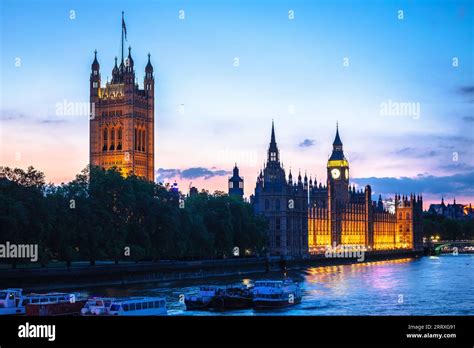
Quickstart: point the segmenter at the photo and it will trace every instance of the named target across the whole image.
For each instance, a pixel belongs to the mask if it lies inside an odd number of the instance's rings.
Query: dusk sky
[[[95,48],[101,68],[102,85],[110,78],[115,56],[120,57],[121,11],[125,11],[127,46],[131,45],[138,82],[142,88],[148,51],[155,71],[155,165],[158,181],[176,181],[186,193],[190,182],[200,189],[227,190],[227,178],[236,161],[245,180],[245,196],[253,193],[257,175],[265,160],[273,118],[281,157],[287,171],[307,173],[319,181],[326,181],[326,163],[331,151],[337,121],[350,169],[351,182],[360,187],[371,184],[375,195],[391,196],[395,193],[421,193],[427,203],[440,200],[442,194],[450,203],[455,195],[458,203],[474,203],[474,96],[473,3],[469,1],[213,1],[40,1],[2,0],[0,4],[1,37],[0,46],[0,165],[25,168],[31,165],[45,173],[47,180],[54,183],[69,182],[89,163],[89,122],[87,114],[64,115],[58,112],[58,103],[88,103],[90,70]],[[402,102],[414,107],[408,114],[395,110]]]

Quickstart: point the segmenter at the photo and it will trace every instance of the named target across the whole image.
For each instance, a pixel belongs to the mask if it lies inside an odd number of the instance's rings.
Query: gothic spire
[[[339,135],[338,128],[338,122],[336,125],[336,134],[335,139],[333,143],[333,146],[340,146],[342,151],[342,147],[343,145]]]
[[[336,135],[333,144],[333,150],[331,156],[329,160],[337,160],[335,161],[345,160],[344,154],[343,151],[343,146],[339,133],[338,129],[338,125],[337,123],[336,130]]]
[[[153,67],[151,63],[150,58],[151,56],[149,52],[148,54],[148,62],[145,69],[145,72],[153,72]]]
[[[94,53],[94,59],[92,65],[92,70],[97,70],[101,67],[100,66],[97,59],[97,50],[95,50]]]
[[[276,145],[275,135],[274,126],[274,122],[272,119],[272,124],[271,137],[271,141],[272,145],[274,143]]]
[[[272,121],[271,140],[269,145],[268,156],[268,162],[279,162],[279,153],[276,141],[274,126],[274,123],[272,119]]]

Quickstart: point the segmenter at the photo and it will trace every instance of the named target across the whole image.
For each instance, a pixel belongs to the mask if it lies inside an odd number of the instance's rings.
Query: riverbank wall
[[[265,258],[237,258],[218,260],[181,261],[169,261],[99,265],[91,266],[87,265],[59,268],[14,269],[0,270],[0,288],[14,287],[22,288],[26,291],[57,290],[64,289],[77,289],[101,286],[116,286],[157,282],[167,282],[191,279],[199,279],[234,276],[299,269],[309,267],[317,267],[359,263],[358,258],[329,258],[324,255],[314,255],[308,258],[296,259],[288,259],[284,261],[277,257]],[[423,251],[414,251],[400,250],[395,252],[391,251],[378,251],[365,253],[363,262],[370,262],[406,258],[414,258],[423,256]]]

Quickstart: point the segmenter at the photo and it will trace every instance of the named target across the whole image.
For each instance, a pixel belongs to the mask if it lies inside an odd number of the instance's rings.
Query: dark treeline
[[[423,216],[423,231],[424,237],[429,238],[439,236],[441,240],[474,240],[474,220],[470,219],[456,220],[450,219],[443,216],[425,212]]]
[[[54,259],[70,263],[77,260],[90,261],[94,265],[96,260],[119,260],[204,259],[229,257],[233,255],[233,249],[238,246],[240,255],[264,255],[266,223],[264,219],[254,215],[248,203],[220,192],[210,194],[205,191],[187,198],[166,186],[146,181],[133,176],[123,178],[117,170],[105,170],[98,168],[86,168],[71,182],[57,186],[45,183],[44,174],[29,166],[27,171],[0,166],[0,243],[39,244],[39,261],[43,265]]]

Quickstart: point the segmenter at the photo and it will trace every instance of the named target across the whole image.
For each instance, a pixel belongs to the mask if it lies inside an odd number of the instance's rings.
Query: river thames
[[[248,280],[271,279],[282,279],[285,275],[277,272],[233,277],[195,280],[167,283],[151,283],[146,285],[100,288],[95,288],[84,291],[86,295],[98,295],[118,297],[127,296],[165,296],[169,315],[345,315],[474,315],[474,255],[461,254],[457,255],[448,255],[363,263],[349,265],[314,267],[288,271],[286,275],[300,284],[303,294],[302,303],[289,308],[267,311],[255,311],[251,309],[221,312],[217,311],[185,311],[185,305],[179,301],[182,295],[196,294],[200,285],[228,285],[248,282]]]

